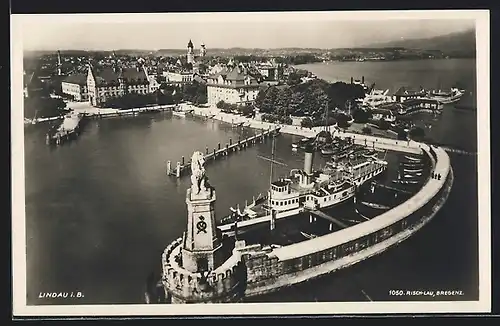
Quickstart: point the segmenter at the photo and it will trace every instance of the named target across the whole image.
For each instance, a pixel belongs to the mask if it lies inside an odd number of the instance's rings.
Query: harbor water
[[[252,129],[234,128],[225,123],[197,118],[179,118],[166,113],[89,121],[77,139],[57,147],[44,144],[48,124],[35,125],[25,131],[25,164],[27,267],[27,304],[126,304],[143,303],[146,278],[153,271],[159,271],[162,250],[173,240],[180,236],[186,227],[185,192],[190,183],[189,176],[178,179],[166,175],[166,161],[172,161],[172,166],[184,156],[187,163],[194,150],[205,152],[207,145],[209,150],[255,133]],[[253,298],[252,301],[368,301],[366,294],[373,300],[437,300],[431,297],[391,297],[389,290],[461,290],[464,294],[447,300],[478,300],[477,174],[476,157],[450,153],[456,181],[447,203],[431,222],[409,239],[379,256],[328,276],[269,295]],[[207,174],[217,193],[216,213],[219,219],[230,213],[229,207],[241,206],[269,188],[269,162],[258,157],[270,155],[272,144],[268,141],[207,164]],[[376,82],[373,76],[384,80],[386,84],[435,86],[439,79],[463,83],[468,92],[475,90],[474,59],[434,71],[430,68],[423,74],[420,60],[406,63],[406,74],[395,68],[380,74],[380,66],[388,63],[349,63],[350,76],[364,75],[367,83]],[[438,142],[476,152],[476,115],[474,111],[456,110],[451,104],[440,117],[424,116],[418,118],[433,126],[426,133]],[[275,165],[275,176],[284,175],[291,169],[303,167],[303,152],[293,152],[290,145],[301,138],[297,136],[281,135],[276,140],[276,159],[288,166]],[[85,296],[73,299],[40,298],[40,293],[81,291]],[[334,77],[340,70],[333,65],[319,64],[310,69],[321,77],[319,70]],[[316,154],[315,167],[325,166],[325,159]]]

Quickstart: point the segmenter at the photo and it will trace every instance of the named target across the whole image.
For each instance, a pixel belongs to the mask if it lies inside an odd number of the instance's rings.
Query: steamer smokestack
[[[305,150],[304,167],[304,172],[309,175],[312,174],[313,163],[313,159],[314,153],[312,146],[306,146]]]

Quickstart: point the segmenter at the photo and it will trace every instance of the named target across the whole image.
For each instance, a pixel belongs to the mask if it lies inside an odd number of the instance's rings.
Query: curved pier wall
[[[260,246],[253,246],[252,250],[240,251],[247,267],[247,285],[245,296],[252,296],[274,291],[284,287],[312,279],[339,269],[344,268],[384,251],[391,246],[397,244],[410,236],[419,229],[432,218],[445,202],[453,184],[453,173],[447,153],[441,148],[429,146],[425,144],[413,142],[402,142],[409,145],[405,152],[412,153],[423,151],[431,160],[433,165],[432,172],[440,174],[442,179],[429,178],[422,188],[406,202],[370,220],[340,231],[310,240],[276,249],[265,250]],[[376,146],[394,149],[404,145],[389,140],[375,141]]]
[[[233,302],[238,300],[244,294],[246,283],[246,268],[239,253],[235,253],[227,260],[225,264],[206,277],[199,273],[192,273],[184,269],[175,262],[174,256],[179,254],[182,243],[182,237],[171,243],[164,251],[162,257],[163,276],[162,281],[173,303],[214,303]]]

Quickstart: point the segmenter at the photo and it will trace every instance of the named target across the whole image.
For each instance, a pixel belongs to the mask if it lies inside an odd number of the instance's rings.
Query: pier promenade
[[[306,138],[315,137],[321,131],[325,129],[322,126],[310,128],[281,124],[272,123],[256,120],[255,119],[223,112],[220,109],[212,107],[208,108],[199,108],[192,105],[193,114],[199,116],[206,117],[235,125],[239,125],[256,129],[266,129],[280,127],[280,133],[300,136]],[[334,135],[343,138],[353,138],[357,144],[370,145],[377,144],[376,148],[386,149],[411,153],[417,153],[415,149],[407,146],[416,142],[411,140],[409,141],[390,139],[383,137],[379,137],[355,132],[345,131],[339,131]],[[477,155],[477,153],[454,148],[447,146],[443,146],[439,144],[438,146],[447,152],[464,155]]]

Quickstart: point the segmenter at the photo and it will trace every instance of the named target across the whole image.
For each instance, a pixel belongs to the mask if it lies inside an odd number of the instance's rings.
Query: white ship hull
[[[373,172],[372,176],[366,175],[353,181],[355,186],[342,190],[337,193],[321,197],[315,197],[315,199],[309,199],[304,202],[303,206],[297,208],[293,208],[285,211],[276,211],[276,220],[294,216],[308,210],[331,208],[347,201],[347,200],[354,199],[356,187],[360,186],[366,182],[374,178],[386,170],[386,166],[382,166],[381,168]],[[262,223],[270,223],[272,215],[268,214],[267,215],[237,222],[237,226],[238,232],[244,233],[246,228]],[[235,223],[230,223],[226,224],[220,225],[217,227],[225,234],[234,235],[234,230],[233,230]]]

